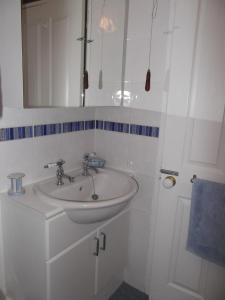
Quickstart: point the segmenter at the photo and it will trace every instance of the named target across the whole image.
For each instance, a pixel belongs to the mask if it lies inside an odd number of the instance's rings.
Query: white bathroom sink
[[[64,179],[64,186],[56,186],[56,178],[52,178],[36,184],[33,187],[36,194],[43,200],[51,204],[62,207],[69,217],[76,223],[92,223],[105,220],[112,217],[118,213],[124,208],[126,207],[132,198],[138,191],[138,184],[135,179],[125,173],[109,169],[99,169],[98,173],[91,171],[92,176],[82,176],[80,171],[74,174],[75,175],[75,179],[74,183],[69,183],[67,179]]]

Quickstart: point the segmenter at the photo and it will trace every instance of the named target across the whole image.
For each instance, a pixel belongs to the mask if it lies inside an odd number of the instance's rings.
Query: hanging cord
[[[92,37],[93,31],[93,1],[90,1],[90,14],[89,12],[90,18],[90,33],[89,37],[90,35],[90,40],[87,42],[91,43],[93,41]]]
[[[153,32],[154,20],[157,16],[158,8],[158,0],[153,0],[153,5],[151,17],[151,25],[149,41],[149,53],[148,68],[146,76],[145,89],[146,92],[149,92],[151,89],[151,72],[150,68],[151,64],[152,44]]]
[[[92,27],[93,17],[93,12],[92,1],[90,1],[90,8],[88,7],[87,17],[86,19],[86,23],[90,18],[90,34],[89,32],[90,39],[87,38],[88,32],[87,33],[86,31],[86,36],[85,43],[86,43],[85,47],[87,47],[87,43],[88,44],[93,42],[92,35],[93,25]],[[89,75],[86,67],[86,63],[85,62],[84,79],[84,88],[85,90],[89,88]],[[91,60],[91,51],[89,51],[89,64]],[[87,56],[87,49],[85,55]],[[87,31],[87,29],[85,30]]]
[[[100,47],[100,66],[99,77],[98,88],[101,90],[103,87],[103,59],[104,51],[103,53],[104,45],[104,31],[105,30],[101,29],[101,35],[100,40],[101,38]],[[100,21],[101,23],[103,16],[104,18],[104,13],[106,2],[106,0],[103,0],[103,3],[101,11]]]

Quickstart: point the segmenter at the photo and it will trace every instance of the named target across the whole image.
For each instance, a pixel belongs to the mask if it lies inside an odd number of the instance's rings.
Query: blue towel
[[[189,229],[187,244],[187,250],[203,258],[221,266],[225,267],[225,185],[204,180],[196,179],[193,184],[191,206]]]

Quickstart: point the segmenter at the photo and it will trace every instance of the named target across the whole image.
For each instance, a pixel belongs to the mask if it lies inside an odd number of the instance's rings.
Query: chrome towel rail
[[[190,181],[192,183],[194,183],[195,179],[197,179],[197,175],[194,174]]]

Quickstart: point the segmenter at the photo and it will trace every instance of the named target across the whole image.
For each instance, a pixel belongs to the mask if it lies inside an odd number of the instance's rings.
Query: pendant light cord
[[[92,38],[93,34],[93,1],[90,1],[90,3],[88,13],[89,18],[87,19],[90,19],[90,26],[89,35],[89,39],[87,39],[87,44],[90,44],[90,48],[93,40]],[[90,68],[92,53],[92,52],[90,49],[89,54],[89,66]]]
[[[149,44],[149,68],[150,70],[151,61],[152,45],[153,31],[154,19],[156,18],[158,10],[158,0],[153,0],[153,5],[151,17],[151,27],[150,31]]]
[[[104,39],[104,33],[103,29],[99,29],[101,30],[101,37],[100,52],[100,70],[102,70],[103,64],[103,55]],[[103,2],[101,10],[100,23],[104,15],[105,6],[106,4],[106,0],[103,0]]]

